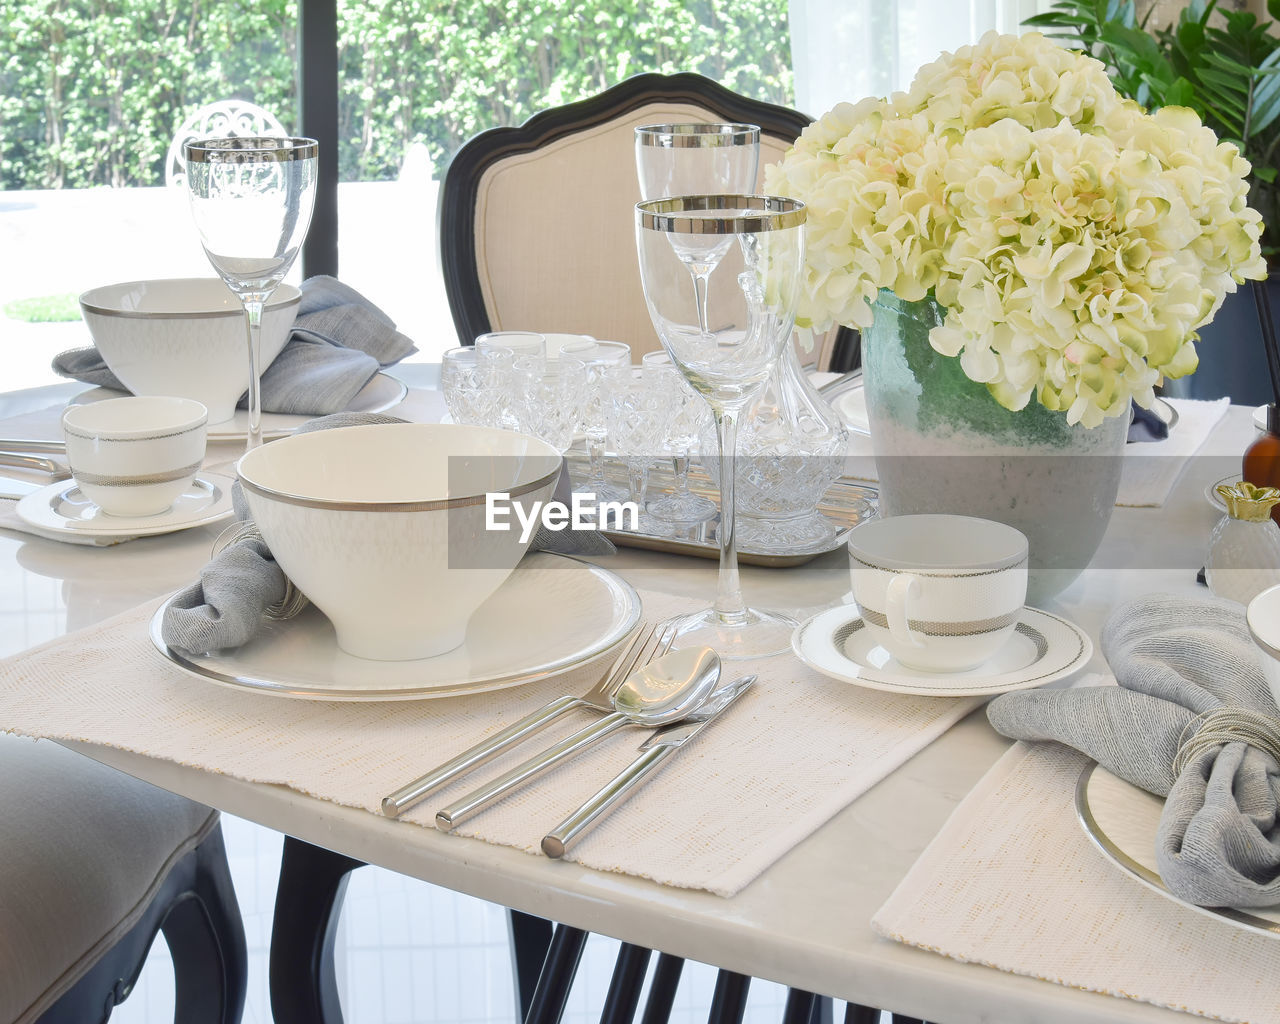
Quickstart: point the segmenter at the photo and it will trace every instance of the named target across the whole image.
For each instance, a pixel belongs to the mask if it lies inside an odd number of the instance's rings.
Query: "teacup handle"
[[[909,627],[908,602],[920,594],[921,582],[918,576],[908,573],[897,573],[889,582],[886,593],[886,615],[890,632],[894,643],[904,647],[921,648],[927,646],[924,637]]]

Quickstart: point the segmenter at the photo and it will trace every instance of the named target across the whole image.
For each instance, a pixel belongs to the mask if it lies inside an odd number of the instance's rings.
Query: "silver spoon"
[[[438,812],[435,817],[437,828],[447,831],[507,794],[603,737],[626,726],[656,727],[678,721],[700,706],[714,688],[721,674],[721,660],[709,646],[677,650],[652,661],[631,673],[612,697],[613,712]]]

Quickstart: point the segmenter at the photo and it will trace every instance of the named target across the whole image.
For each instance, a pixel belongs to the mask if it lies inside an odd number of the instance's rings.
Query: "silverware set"
[[[384,798],[381,809],[386,816],[395,817],[447,783],[507,751],[570,710],[583,709],[604,714],[589,725],[436,812],[436,826],[445,832],[611,733],[628,726],[658,729],[641,746],[641,756],[546,835],[541,844],[548,857],[562,857],[572,844],[648,779],[673,753],[732,704],[756,679],[751,675],[720,686],[721,659],[709,648],[692,648],[670,651],[676,633],[669,623],[639,631],[609,669],[584,695],[564,695]]]
[[[71,475],[69,468],[63,463],[42,453],[60,454],[66,451],[62,442],[48,442],[31,439],[0,439],[0,467],[10,467],[26,472],[44,474],[53,482],[69,479]],[[38,489],[42,486],[27,480],[0,474],[0,498],[22,498]]]

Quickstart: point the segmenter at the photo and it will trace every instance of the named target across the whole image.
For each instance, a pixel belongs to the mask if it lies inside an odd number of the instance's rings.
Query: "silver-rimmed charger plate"
[[[1170,893],[1160,877],[1156,863],[1156,838],[1164,800],[1117,777],[1092,761],[1083,770],[1077,782],[1075,800],[1078,819],[1089,839],[1106,858],[1151,890],[1180,905],[1196,912],[1254,932],[1280,938],[1280,907],[1239,909],[1201,907],[1187,902]]]
[[[354,397],[343,411],[351,413],[383,413],[401,403],[407,395],[408,389],[404,382],[383,372],[378,372]],[[243,441],[248,429],[247,411],[238,408],[231,419],[208,425],[207,437],[210,442]],[[314,416],[263,412],[262,425],[264,439],[277,439],[289,435]],[[76,395],[69,404],[85,404],[106,399],[124,397],[127,393],[99,386]]]
[[[473,616],[463,646],[442,656],[414,661],[384,662],[357,658],[340,650],[330,621],[312,606],[292,620],[268,620],[254,640],[239,649],[193,656],[167,647],[160,633],[166,601],[150,622],[150,638],[159,652],[184,671],[214,683],[258,692],[305,699],[344,701],[443,698],[504,688],[530,682],[586,663],[609,652],[628,635],[639,619],[642,601],[631,585],[609,570],[565,556],[539,552],[526,556],[501,588]]]
[[[170,533],[214,523],[233,515],[232,494],[233,478],[202,470],[168,511],[150,516],[125,517],[107,515],[81,492],[74,480],[64,480],[48,485],[21,499],[15,509],[19,518],[45,535],[55,539],[112,538],[129,538]]]
[[[862,687],[905,695],[956,697],[992,696],[1007,692],[1040,686],[1066,677],[1084,667],[1092,655],[1092,642],[1080,628],[1063,618],[1036,608],[1024,607],[1013,635],[989,661],[975,669],[956,673],[929,673],[903,666],[868,635],[855,605],[841,605],[806,620],[793,633],[792,648],[803,663],[828,677]]]

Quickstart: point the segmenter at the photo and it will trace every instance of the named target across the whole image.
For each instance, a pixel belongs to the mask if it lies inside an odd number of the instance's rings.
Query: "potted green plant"
[[[1057,0],[1049,12],[1027,19],[1024,24],[1104,62],[1117,92],[1151,110],[1172,106],[1190,107],[1222,140],[1232,142],[1250,163],[1248,202],[1263,218],[1262,252],[1273,272],[1280,266],[1280,187],[1276,163],[1280,146],[1280,37],[1272,33],[1270,21],[1260,21],[1252,12],[1218,9],[1217,0],[1191,0],[1175,22],[1162,29],[1151,25],[1154,4],[1139,18],[1133,0]],[[1205,398],[1227,393],[1239,401],[1272,401],[1254,302],[1247,289],[1229,298],[1203,337],[1216,353],[1204,362],[1189,391]],[[1267,0],[1269,17],[1280,18],[1280,0]],[[1273,307],[1280,295],[1272,292]]]

